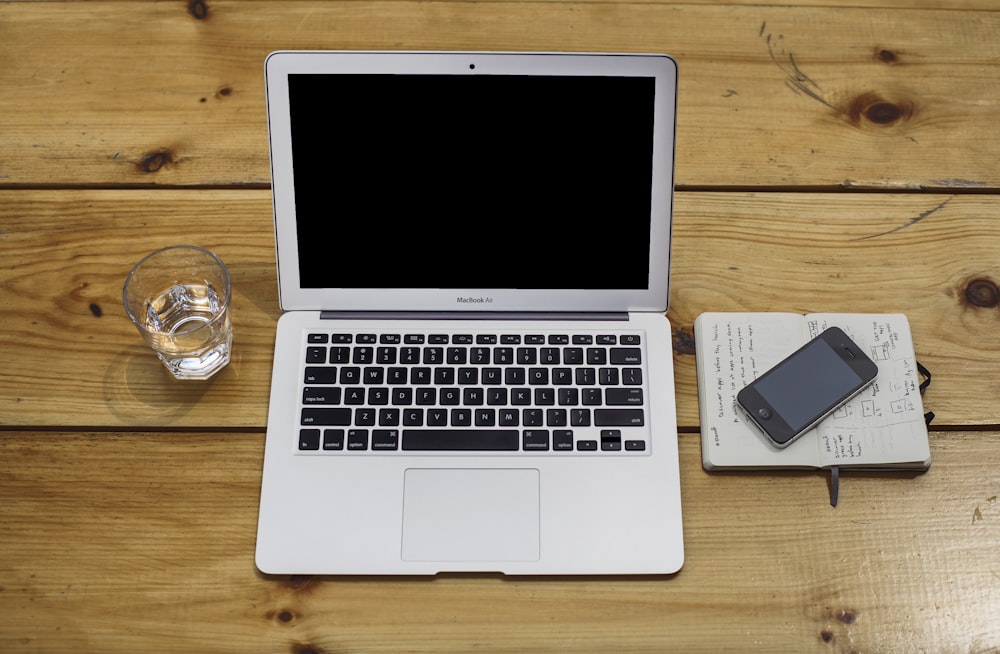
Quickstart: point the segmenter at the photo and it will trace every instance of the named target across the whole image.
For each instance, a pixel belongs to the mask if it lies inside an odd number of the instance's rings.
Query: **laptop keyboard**
[[[442,452],[605,453],[620,456],[644,454],[650,448],[643,346],[641,333],[608,331],[577,333],[470,332],[459,334],[400,332],[348,333],[334,330],[307,334],[300,412],[298,451],[303,454],[400,453]]]

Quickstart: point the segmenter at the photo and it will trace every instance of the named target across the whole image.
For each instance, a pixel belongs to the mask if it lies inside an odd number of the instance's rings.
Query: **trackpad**
[[[408,561],[536,561],[539,557],[539,471],[535,469],[506,470],[502,469],[408,469],[405,473],[402,549],[402,559]]]

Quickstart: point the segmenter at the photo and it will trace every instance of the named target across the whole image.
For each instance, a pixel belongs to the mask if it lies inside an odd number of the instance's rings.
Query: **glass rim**
[[[129,284],[136,272],[142,265],[155,256],[169,250],[192,250],[206,255],[217,263],[223,274],[225,296],[220,309],[210,320],[200,323],[194,328],[171,333],[170,336],[192,334],[202,329],[215,325],[217,321],[227,314],[231,299],[231,276],[227,266],[215,253],[200,246],[185,244],[161,247],[143,256],[130,270],[125,279],[122,290],[122,299],[124,310],[133,324],[144,334],[161,334],[162,332],[148,329],[139,318],[133,312],[129,304],[128,295]]]

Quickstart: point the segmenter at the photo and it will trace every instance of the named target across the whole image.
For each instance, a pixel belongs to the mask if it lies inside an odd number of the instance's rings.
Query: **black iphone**
[[[873,382],[878,374],[877,365],[839,328],[831,327],[749,384],[737,394],[737,403],[746,416],[774,446],[781,448],[786,447]]]

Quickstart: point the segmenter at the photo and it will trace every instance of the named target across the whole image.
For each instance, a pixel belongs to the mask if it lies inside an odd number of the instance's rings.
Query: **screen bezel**
[[[667,55],[528,53],[384,52],[309,52],[287,51],[271,53],[266,62],[267,104],[280,299],[282,310],[381,311],[477,311],[484,312],[667,311],[669,296],[670,236],[672,227],[674,150],[676,102],[676,63]],[[300,284],[288,85],[288,75],[299,73],[372,74],[535,75],[595,75],[651,77],[655,80],[650,244],[648,254],[649,288],[637,289],[328,288],[305,288]]]

